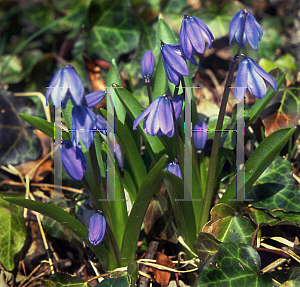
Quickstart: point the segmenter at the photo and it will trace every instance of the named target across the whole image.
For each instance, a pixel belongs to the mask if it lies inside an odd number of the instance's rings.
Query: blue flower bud
[[[208,128],[205,122],[201,121],[199,121],[195,126],[194,130],[193,131],[193,137],[194,143],[196,150],[200,150],[204,149],[206,142],[208,134]]]
[[[83,176],[86,171],[86,161],[83,153],[81,149],[76,146],[73,146],[72,142],[67,140],[66,140],[58,147],[58,151],[62,162],[62,165],[65,171],[70,177],[73,181],[76,180],[81,180]]]
[[[141,63],[141,71],[143,78],[147,79],[151,77],[153,73],[155,65],[155,59],[153,54],[151,50],[149,50],[144,53]]]
[[[89,242],[95,246],[99,244],[103,239],[105,234],[106,228],[106,222],[105,218],[101,214],[97,213],[90,218],[89,229]]]
[[[87,104],[88,107],[90,108],[94,107],[105,98],[106,92],[102,90],[100,90],[91,93],[85,96]]]
[[[174,160],[173,162],[168,164],[165,168],[165,170],[167,170],[174,174],[175,175],[182,179],[182,174],[179,166]]]
[[[124,166],[123,153],[121,147],[121,145],[120,144],[116,144],[115,147],[115,154],[116,160],[121,170],[123,170]]]
[[[84,106],[75,106],[72,110],[72,138],[73,144],[79,146],[80,143],[79,140],[80,137],[82,141],[88,150],[91,144],[94,140],[96,125],[96,116],[88,107]]]
[[[254,60],[249,58],[250,59],[245,59],[240,61],[237,74],[235,81],[235,86],[244,88],[242,89],[235,89],[234,93],[236,98],[239,103],[244,97],[244,95],[247,89],[248,88],[253,95],[261,100],[266,94],[267,90],[266,85],[263,79],[264,79],[270,84],[274,91],[277,91],[277,88],[275,79],[260,67]]]
[[[208,48],[211,48],[212,42],[214,38],[211,32],[204,22],[197,18],[197,17],[185,15],[181,25],[180,34],[180,44],[182,56],[188,59],[192,56],[193,53],[199,53],[203,54],[205,49],[205,39],[208,44]]]
[[[82,82],[72,65],[68,65],[64,68],[59,69],[52,79],[47,90],[46,97],[46,103],[48,106],[48,99],[51,94],[51,99],[54,105],[58,106],[61,101],[62,108],[65,109],[68,99],[70,98],[74,106],[78,106],[83,105],[84,95],[84,87]]]
[[[249,11],[245,10],[240,11],[234,15],[231,21],[229,29],[229,42],[230,46],[233,38],[234,37],[237,43],[239,43],[241,38],[242,29],[243,25],[244,17],[248,17],[246,19],[244,32],[242,40],[242,48],[244,47],[247,42],[248,41],[251,46],[254,50],[258,49],[258,43],[261,39],[263,34],[263,30],[256,20],[255,18]]]

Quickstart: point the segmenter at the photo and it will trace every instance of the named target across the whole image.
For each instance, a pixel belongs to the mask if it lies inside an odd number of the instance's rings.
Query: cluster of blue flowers
[[[89,149],[94,140],[95,132],[97,129],[105,134],[107,127],[107,121],[101,116],[96,114],[88,108],[96,106],[107,94],[103,91],[96,91],[85,96],[84,91],[84,86],[80,78],[72,65],[68,65],[64,68],[59,69],[52,79],[49,85],[46,96],[47,106],[49,97],[50,96],[53,103],[56,107],[60,104],[63,109],[65,109],[68,101],[70,99],[73,105],[72,114],[72,141],[66,140],[57,148],[61,159],[63,168],[72,180],[81,180],[86,172],[86,160],[81,148],[80,138],[87,149]],[[106,228],[106,219],[100,214],[96,213],[90,218],[89,231],[89,239],[92,245],[96,245],[100,243],[104,236]]]

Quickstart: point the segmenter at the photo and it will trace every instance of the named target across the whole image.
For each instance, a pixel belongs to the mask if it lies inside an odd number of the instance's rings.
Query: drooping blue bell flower
[[[60,68],[56,73],[52,79],[47,90],[46,97],[46,103],[48,106],[48,99],[51,95],[51,99],[54,105],[57,106],[61,103],[63,109],[65,109],[68,99],[70,98],[74,106],[78,106],[83,105],[84,101],[84,87],[82,82],[80,78],[74,69],[73,65],[68,65],[64,68]]]
[[[80,144],[79,138],[80,139],[81,139],[87,149],[89,149],[91,144],[94,140],[95,133],[96,127],[96,116],[88,107],[84,106],[75,106],[72,110],[72,138],[73,144],[79,146]]]
[[[180,44],[166,44],[162,42],[161,43],[161,54],[165,70],[169,81],[176,85],[178,84],[180,75],[181,76],[188,76],[189,72],[186,61],[185,60],[182,56],[182,54],[180,48]],[[193,55],[189,58],[186,59],[190,60],[194,65],[198,66],[198,65]]]
[[[237,43],[239,43],[241,38],[242,29],[243,25],[244,17],[248,17],[246,19],[244,32],[242,42],[242,48],[244,47],[247,42],[248,41],[251,46],[255,51],[256,49],[257,51],[259,42],[261,39],[263,34],[263,30],[256,20],[255,18],[249,11],[245,10],[240,11],[234,15],[231,21],[229,29],[229,42],[230,46],[233,38],[234,37]]]
[[[144,53],[141,63],[141,71],[143,78],[148,79],[152,76],[154,70],[155,64],[155,58],[151,50],[149,50]]]
[[[181,25],[180,34],[180,44],[182,56],[188,59],[192,56],[193,53],[198,53],[203,54],[205,49],[205,39],[208,44],[208,48],[211,48],[212,42],[214,39],[212,33],[204,22],[196,17],[187,15],[185,15]]]
[[[201,121],[199,121],[195,126],[192,135],[193,135],[194,145],[196,150],[199,151],[203,149],[204,149],[207,140],[208,132],[208,128],[205,122]]]
[[[103,215],[96,213],[90,218],[89,229],[89,236],[88,236],[90,243],[94,245],[95,246],[99,244],[103,239],[105,234],[106,228],[106,221]]]
[[[169,95],[163,95],[165,96],[157,97],[137,118],[133,124],[133,129],[135,130],[142,119],[144,119],[143,126],[143,131],[148,134],[153,136],[156,135],[161,136],[166,134],[169,138],[174,135],[174,131],[173,112],[171,104]],[[183,101],[183,94],[179,94],[173,99],[173,103],[175,114],[176,119],[178,119],[180,115],[182,109]]]
[[[100,90],[91,93],[85,96],[87,104],[88,107],[90,108],[94,107],[105,98],[106,94],[106,92],[102,90]]]
[[[179,166],[174,160],[173,162],[168,164],[165,168],[165,170],[167,170],[174,174],[175,175],[182,179],[182,174]]]
[[[84,155],[82,151],[79,147],[73,145],[71,141],[66,140],[58,147],[58,151],[62,162],[62,165],[65,171],[70,177],[73,181],[76,180],[80,180],[84,177],[83,176],[86,171],[86,161]]]
[[[277,88],[275,79],[265,71],[252,59],[245,59],[240,61],[237,74],[235,81],[235,86],[244,88],[242,89],[235,89],[234,93],[236,98],[239,103],[244,97],[244,95],[247,89],[248,88],[252,95],[260,99],[262,99],[266,94],[267,90],[266,85],[263,79],[267,81],[273,89],[275,91],[277,91]]]
[[[98,114],[97,116],[96,114],[96,127],[102,134],[107,135],[107,123],[106,119],[102,116]]]

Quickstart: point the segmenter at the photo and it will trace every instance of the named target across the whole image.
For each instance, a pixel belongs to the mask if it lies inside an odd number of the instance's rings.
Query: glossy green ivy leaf
[[[238,242],[247,244],[251,244],[252,239],[255,229],[251,221],[245,217],[241,216],[235,216],[234,214],[235,210],[231,207],[225,204],[217,204],[210,210],[211,217],[210,221],[203,226],[203,232],[211,233],[215,236],[217,240],[224,242]]]
[[[96,287],[126,287],[130,286],[130,280],[128,276],[123,276],[114,278],[110,278],[108,275],[107,277],[105,277],[103,281],[95,286]]]
[[[139,42],[140,34],[140,23],[138,18],[134,14],[130,8],[129,1],[121,1],[113,0],[107,1],[93,1],[93,9],[89,8],[89,18],[98,19],[87,35],[87,43],[90,53],[95,53],[101,58],[109,62],[113,59],[118,59],[121,54],[125,54],[136,49]]]
[[[141,226],[143,222],[145,214],[152,198],[154,194],[158,188],[162,170],[164,169],[168,161],[169,157],[165,154],[156,164],[151,170],[145,178],[139,189],[138,193],[127,222],[123,238],[121,253],[121,265],[127,265],[131,261],[135,259],[137,242],[140,231]]]
[[[53,287],[51,286],[60,287],[86,287],[90,286],[89,284],[82,279],[77,277],[72,276],[68,274],[56,272],[49,277],[49,279],[44,282],[44,286],[47,287]]]
[[[25,120],[33,126],[43,132],[47,135],[53,138],[54,138],[54,125],[52,122],[48,122],[47,120],[37,117],[22,113],[18,114]],[[62,132],[62,138],[65,140],[70,140],[69,135],[67,132]]]
[[[13,197],[6,196],[2,198],[7,201],[26,208],[31,209],[40,213],[46,215],[59,222],[65,227],[71,231],[78,237],[86,243],[93,251],[97,256],[107,270],[113,270],[117,265],[114,259],[108,252],[102,243],[94,247],[89,241],[88,238],[88,229],[81,223],[71,215],[65,211],[58,207],[45,203],[24,199],[15,198]]]
[[[7,202],[2,199],[3,193],[1,193],[0,198],[0,231],[1,229],[0,238],[1,249],[0,254],[0,261],[6,270],[10,271],[15,268],[14,255],[20,251],[23,246],[25,242],[26,234],[25,221],[23,217],[22,210],[20,207],[13,204]]]
[[[281,219],[276,218],[272,216],[268,213],[262,210],[261,210],[251,207],[246,206],[242,208],[249,214],[249,215],[252,221],[257,225],[259,225],[263,223],[267,223],[272,225],[277,223]],[[299,215],[299,220],[300,218],[300,213]]]
[[[200,268],[202,269],[204,266],[207,260],[216,254],[218,250],[221,243],[220,241],[216,239],[214,235],[210,233],[200,232],[197,238],[197,239],[193,245],[200,260]]]
[[[292,212],[286,212],[279,210],[274,211],[269,213],[277,219],[282,221],[284,220],[288,220],[293,222],[297,224],[298,225],[300,225],[300,213]]]
[[[29,161],[35,160],[40,156],[41,150],[41,145],[39,140],[33,132],[33,128],[23,121],[19,116],[19,112],[25,112],[29,114],[33,114],[36,112],[34,103],[29,98],[19,97],[14,97],[12,93],[0,89],[0,104],[1,108],[0,119],[0,164],[6,165],[9,164],[17,165]]]
[[[247,194],[246,199],[249,198],[255,200],[250,203],[256,208],[267,209],[270,212],[274,210],[281,210],[287,212],[300,212],[300,191],[299,187],[295,183],[293,177],[293,172],[291,162],[278,156],[270,165],[258,179],[252,187]]]
[[[273,161],[295,131],[295,127],[290,128],[286,128],[278,130],[266,138],[262,142],[245,163],[245,193],[247,194],[250,188],[263,172],[271,163]],[[220,203],[225,203],[235,208],[238,204],[238,201],[228,201],[228,199],[236,199],[236,182],[237,181],[233,180],[220,200]]]
[[[206,286],[216,287],[251,286],[262,287],[272,287],[272,280],[269,274],[260,275],[261,264],[261,260],[259,255],[255,249],[248,245],[240,243],[221,243],[218,251],[206,264],[200,273],[195,286],[200,287],[208,287]]]
[[[138,102],[126,89],[122,88],[116,88],[116,92],[122,103],[125,107],[128,113],[133,120],[134,120],[140,115],[142,108],[142,107]],[[158,136],[151,136],[146,133],[143,132],[143,121],[141,121],[138,126],[138,130],[139,130],[142,136],[151,149],[151,153],[153,153],[153,157],[157,160],[160,159],[163,154],[167,152],[163,144],[159,138]],[[117,87],[117,85],[112,86]]]
[[[196,239],[197,229],[194,212],[193,202],[187,198],[187,196],[184,192],[184,181],[175,175],[165,169],[162,174],[164,183],[167,189],[170,199],[177,227],[178,227],[179,234],[185,241],[191,249]]]

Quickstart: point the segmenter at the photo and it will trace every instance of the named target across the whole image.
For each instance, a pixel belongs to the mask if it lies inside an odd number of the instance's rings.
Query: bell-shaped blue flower
[[[239,64],[237,75],[235,81],[235,86],[244,88],[242,89],[235,89],[234,93],[236,98],[239,103],[244,97],[244,95],[247,89],[248,88],[252,95],[260,99],[262,99],[266,94],[267,90],[266,85],[263,79],[267,81],[273,89],[275,91],[277,91],[277,88],[275,79],[265,71],[252,59],[243,59]]]
[[[73,181],[76,180],[81,180],[83,176],[86,171],[86,161],[84,155],[82,151],[79,147],[73,145],[71,141],[66,140],[58,147],[58,151],[62,162],[62,165],[65,171],[70,177]]]
[[[143,129],[145,133],[147,133],[152,136],[157,135],[159,136],[166,135],[170,138],[174,135],[174,131],[173,112],[170,100],[168,95],[164,95],[164,96],[156,98],[136,119],[133,124],[133,129],[135,130],[142,119],[144,119],[143,125]],[[182,109],[183,101],[183,94],[179,94],[174,98],[173,103],[176,119],[178,119],[180,115]]]
[[[73,67],[73,65],[68,65],[64,68],[59,69],[52,79],[47,90],[46,97],[46,103],[48,106],[48,99],[51,94],[51,99],[54,105],[57,106],[61,103],[63,109],[65,109],[68,99],[70,98],[74,106],[78,106],[83,105],[84,101],[84,87],[82,82],[80,78]]]
[[[87,104],[88,107],[90,108],[94,107],[105,98],[106,94],[106,92],[102,90],[100,90],[91,93],[85,96]]]
[[[247,42],[248,41],[251,46],[254,50],[258,49],[258,43],[261,39],[263,34],[263,30],[256,20],[255,18],[249,11],[245,10],[240,11],[234,15],[231,21],[229,29],[229,42],[230,46],[234,36],[237,43],[239,43],[241,38],[242,29],[243,25],[244,17],[248,17],[246,19],[244,32],[242,40],[242,48],[244,47]]]
[[[89,229],[89,236],[88,236],[90,243],[94,245],[95,246],[99,244],[103,239],[105,234],[106,228],[106,222],[105,218],[101,214],[97,213],[90,218]]]
[[[72,110],[72,138],[73,144],[79,146],[80,144],[79,137],[82,141],[88,150],[90,146],[94,139],[96,127],[96,116],[88,107],[84,106],[75,106]]]
[[[203,54],[205,49],[205,39],[208,44],[208,48],[211,48],[212,42],[214,38],[211,32],[205,23],[201,20],[193,16],[185,15],[181,25],[180,34],[180,44],[182,56],[188,59],[191,58],[192,54],[197,53]]]
[[[204,149],[207,140],[208,132],[208,128],[205,122],[201,121],[199,121],[195,126],[195,127],[192,134],[193,136],[194,143],[195,149],[199,151],[200,150]]]
[[[144,53],[141,63],[141,71],[143,78],[148,79],[152,76],[154,70],[155,64],[155,58],[151,50],[149,50]]]
[[[125,169],[124,168],[124,164],[123,155],[122,149],[120,144],[116,144],[115,147],[115,157],[118,164],[121,170]]]
[[[189,71],[186,62],[182,56],[182,54],[180,48],[180,44],[166,44],[162,42],[161,43],[161,54],[165,70],[169,81],[176,85],[178,84],[180,75],[181,76],[187,76],[189,75]],[[198,66],[198,65],[193,55],[191,57],[187,59],[190,60],[194,65]]]
[[[175,175],[182,179],[182,175],[179,165],[178,166],[177,162],[173,161],[173,162],[168,164],[165,168],[165,170],[167,170],[174,174]]]

